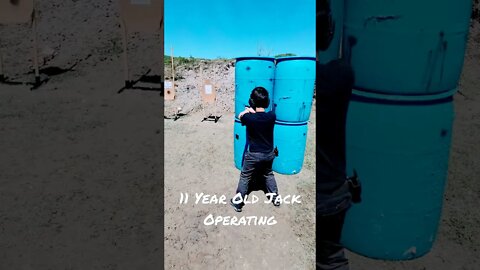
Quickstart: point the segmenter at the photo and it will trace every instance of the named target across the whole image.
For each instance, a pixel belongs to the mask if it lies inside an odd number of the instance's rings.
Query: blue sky
[[[172,45],[174,49],[174,56],[209,58],[231,58],[243,56],[255,56],[259,54],[266,56],[273,56],[283,53],[291,53],[304,56],[315,56],[315,0],[200,0],[165,0],[165,54],[169,55]]]

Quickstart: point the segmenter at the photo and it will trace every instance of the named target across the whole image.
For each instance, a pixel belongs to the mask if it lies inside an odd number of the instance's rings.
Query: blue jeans
[[[344,248],[340,243],[343,226],[346,213],[351,205],[351,195],[348,183],[344,182],[345,183],[335,190],[329,193],[317,190],[316,195],[316,270],[349,270],[349,264],[344,252]],[[325,183],[330,180],[325,178],[323,179],[317,179],[317,181],[324,180]]]
[[[340,244],[341,234],[346,212],[346,208],[342,211],[328,216],[316,216],[316,270],[349,270],[349,265],[348,261],[345,256],[344,247]]]
[[[272,166],[275,155],[274,151],[266,153],[258,152],[253,152],[245,151],[242,169],[236,193],[240,193],[243,198],[252,191],[258,189],[262,190],[267,193],[274,193],[278,196],[278,190],[275,178],[272,170]],[[243,206],[244,204],[240,202],[239,207]]]

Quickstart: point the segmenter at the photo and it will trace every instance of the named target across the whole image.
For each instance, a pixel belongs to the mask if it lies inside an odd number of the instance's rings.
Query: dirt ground
[[[309,122],[308,145],[305,162],[302,172],[296,175],[288,176],[275,174],[281,195],[302,195],[302,204],[286,205],[276,208],[271,204],[258,203],[245,206],[243,213],[236,213],[229,204],[196,204],[192,201],[186,204],[179,204],[180,192],[188,192],[192,198],[196,192],[219,196],[226,195],[228,199],[235,195],[239,174],[233,163],[233,127],[234,117],[233,113],[225,113],[218,123],[201,121],[203,117],[202,111],[175,121],[171,120],[165,121],[165,245],[166,269],[314,269],[314,254],[312,250],[313,239],[309,238],[314,230],[314,194],[304,195],[303,187],[314,182],[314,118]],[[216,216],[274,216],[278,223],[271,226],[207,226],[203,223],[208,214]],[[264,200],[263,192],[257,190],[253,194]]]
[[[39,19],[38,31],[41,56],[41,67],[68,67],[80,60],[74,71],[53,77],[39,89],[31,92],[28,86],[0,85],[0,269],[22,270],[131,269],[156,269],[162,264],[163,250],[162,206],[163,154],[163,99],[158,92],[140,91],[127,91],[117,94],[123,83],[121,40],[117,8],[111,1],[38,1]],[[31,68],[31,45],[28,25],[13,26],[0,26],[0,47],[3,53],[5,73],[14,81],[32,81]],[[161,66],[151,59],[160,59],[158,39],[146,34],[131,38],[131,68],[134,74],[143,73],[150,66],[157,73]]]
[[[165,116],[173,116],[179,107],[183,110],[180,112],[188,114],[203,111],[214,114],[217,112],[229,112],[233,113],[234,107],[234,97],[235,63],[235,59],[219,59],[215,60],[193,59],[190,62],[184,63],[174,60],[175,80],[176,90],[177,94],[174,101],[169,102],[165,102]],[[215,87],[217,100],[214,107],[202,103],[201,97],[199,91],[203,87],[205,80],[209,80]],[[172,80],[172,71],[170,59],[166,59],[165,68],[165,72],[166,80]]]

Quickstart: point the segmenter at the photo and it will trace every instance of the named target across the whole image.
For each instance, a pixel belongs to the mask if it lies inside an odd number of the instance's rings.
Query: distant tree
[[[284,54],[279,54],[275,56],[276,58],[281,57],[296,56],[296,54],[290,53],[282,53]]]
[[[262,45],[259,43],[257,43],[257,56],[270,56],[272,54],[272,50],[271,49],[267,49]]]

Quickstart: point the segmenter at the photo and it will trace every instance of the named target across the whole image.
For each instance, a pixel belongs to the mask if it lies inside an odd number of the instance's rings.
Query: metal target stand
[[[181,118],[181,117],[186,116],[189,114],[187,113],[182,113],[178,110],[177,110],[173,117],[164,116],[164,119],[168,119],[171,120],[176,121]]]

